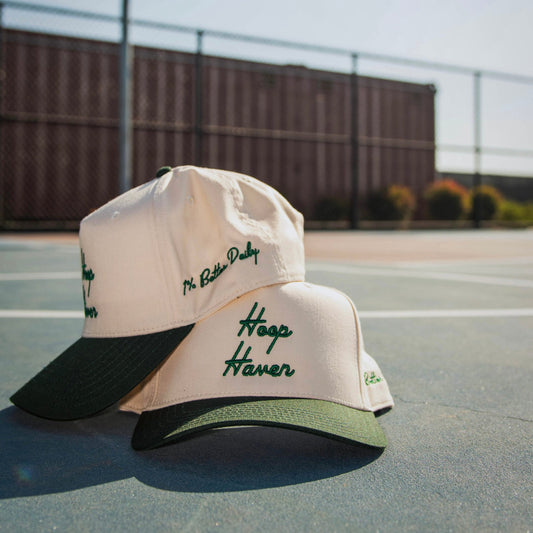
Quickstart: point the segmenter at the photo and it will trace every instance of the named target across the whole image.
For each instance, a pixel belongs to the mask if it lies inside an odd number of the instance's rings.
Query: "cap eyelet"
[[[156,178],[160,178],[161,177],[165,174],[171,171],[173,169],[169,166],[164,166],[160,168],[159,169],[156,173]]]

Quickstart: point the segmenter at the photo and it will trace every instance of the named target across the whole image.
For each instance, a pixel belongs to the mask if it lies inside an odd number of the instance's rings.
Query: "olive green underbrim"
[[[363,444],[383,449],[387,444],[386,438],[373,413],[322,400],[291,398],[248,398],[227,398],[195,401],[151,411],[146,411],[141,414],[132,439],[132,447],[136,450],[145,450],[161,446],[184,438],[194,433],[213,428],[254,425],[272,426],[303,431],[339,440],[353,444]]]
[[[73,344],[13,395],[10,399],[18,407],[34,415],[53,420],[72,420],[91,416],[113,405],[128,393],[169,356],[193,328],[193,324],[161,332],[138,336],[114,338],[81,338]]]

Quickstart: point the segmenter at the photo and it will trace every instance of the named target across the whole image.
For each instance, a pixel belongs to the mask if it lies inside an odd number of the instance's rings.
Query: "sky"
[[[361,53],[369,53],[463,66],[473,70],[505,72],[533,78],[533,33],[530,28],[533,17],[533,0],[187,0],[129,0],[130,19],[171,23],[194,28],[227,32],[338,48]],[[481,160],[481,172],[533,176],[533,85],[482,77],[481,94],[481,142],[483,147],[518,150],[519,156],[484,155]],[[359,74],[433,84],[437,87],[436,102],[436,141],[440,147],[472,146],[474,142],[473,76],[444,73],[438,70],[415,68],[360,58],[358,64]],[[289,63],[347,72],[351,67],[350,56],[310,53],[279,47],[261,46],[207,36],[203,42],[204,53],[283,64]],[[3,17],[4,26],[66,33],[78,36],[117,40],[121,34],[117,24],[65,18],[5,7]],[[195,48],[195,35],[141,28],[132,24],[130,32],[131,43],[191,51]],[[120,16],[123,0],[19,0],[19,2],[83,10]],[[438,149],[437,168],[441,171],[471,172],[475,167],[472,153]]]

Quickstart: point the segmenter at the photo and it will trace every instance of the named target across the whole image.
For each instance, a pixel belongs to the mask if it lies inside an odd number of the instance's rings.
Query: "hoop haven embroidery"
[[[268,375],[274,377],[279,377],[281,376],[292,377],[296,371],[288,363],[276,364],[254,364],[253,358],[249,357],[253,346],[248,346],[241,358],[238,358],[244,345],[244,341],[241,340],[232,358],[225,361],[226,367],[222,376],[227,376],[232,369],[233,373],[229,376],[236,376],[240,374],[247,377]],[[271,353],[278,339],[290,337],[294,332],[289,327],[283,324],[278,326],[274,325],[266,326],[267,320],[262,318],[266,307],[262,307],[256,318],[252,318],[258,306],[258,302],[255,302],[252,307],[246,318],[239,321],[241,327],[238,332],[237,336],[240,337],[246,330],[250,338],[255,332],[258,337],[270,337],[273,339],[266,351],[267,355]]]

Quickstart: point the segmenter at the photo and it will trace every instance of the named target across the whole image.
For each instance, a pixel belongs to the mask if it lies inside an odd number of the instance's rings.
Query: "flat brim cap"
[[[158,177],[115,198],[86,217],[80,224],[81,272],[85,320],[81,338],[65,351],[12,396],[12,402],[26,411],[45,418],[64,420],[80,418],[96,414],[120,400],[172,353],[196,323],[245,293],[275,283],[304,279],[303,218],[277,191],[252,177],[220,170],[186,166],[169,169]]]
[[[350,298],[337,290],[304,282],[295,282],[262,288],[248,293],[195,325],[190,334],[166,361],[142,383],[120,402],[120,408],[141,414],[132,439],[132,447],[137,450],[150,449],[174,442],[200,431],[231,426],[264,425],[300,430],[355,444],[362,444],[382,448],[386,446],[386,439],[374,413],[393,407],[393,401],[386,381],[377,363],[364,349],[360,325],[355,307]]]

